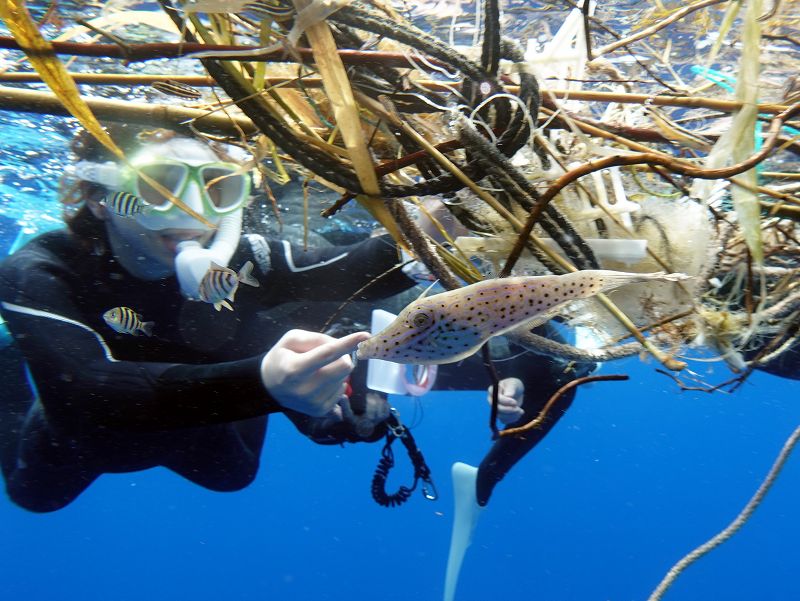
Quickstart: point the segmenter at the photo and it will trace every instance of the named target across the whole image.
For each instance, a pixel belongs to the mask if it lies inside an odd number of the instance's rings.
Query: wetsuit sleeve
[[[100,334],[81,321],[80,313],[73,303],[71,290],[57,275],[42,269],[33,269],[18,276],[16,284],[0,275],[0,311],[29,365],[40,399],[51,422],[70,429],[99,428],[152,431],[198,426],[238,420],[280,411],[280,407],[261,384],[260,365],[263,355],[232,362],[201,365],[129,361],[119,361],[114,357]]]
[[[271,270],[267,277],[281,282],[280,291],[266,284],[263,289],[273,302],[281,299],[304,300],[320,300],[322,294],[325,300],[347,300],[358,291],[353,300],[373,300],[385,298],[403,291],[415,285],[415,281],[405,275],[399,267],[400,262],[396,245],[389,235],[369,239],[354,245],[304,249],[287,241],[278,240],[269,242]],[[280,299],[272,296],[280,294]]]

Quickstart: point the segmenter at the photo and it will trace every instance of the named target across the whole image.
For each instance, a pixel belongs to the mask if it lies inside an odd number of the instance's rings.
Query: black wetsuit
[[[253,273],[261,287],[239,286],[232,311],[216,311],[211,304],[183,299],[175,277],[150,282],[134,278],[117,262],[101,240],[93,252],[66,230],[43,234],[0,265],[0,311],[30,369],[39,400],[29,405],[19,424],[8,406],[3,414],[2,467],[10,497],[21,506],[37,511],[55,510],[69,503],[101,473],[138,470],[162,465],[213,491],[244,488],[255,477],[269,413],[284,411],[301,431],[318,442],[333,443],[359,439],[345,421],[335,425],[282,409],[261,385],[260,363],[266,351],[291,327],[299,324],[285,315],[272,315],[269,309],[293,300],[307,330],[319,329],[327,316],[302,307],[305,301],[344,299],[398,262],[396,247],[389,237],[373,238],[354,246],[305,251],[282,241],[266,241],[262,236],[244,236],[230,264],[237,269],[249,259],[256,265]],[[114,332],[103,320],[103,312],[118,306],[129,307],[155,324],[152,337]],[[362,300],[382,298],[415,284],[396,269],[356,297]]]

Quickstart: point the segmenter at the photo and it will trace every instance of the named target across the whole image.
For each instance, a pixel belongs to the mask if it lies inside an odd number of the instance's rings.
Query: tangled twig
[[[537,417],[522,426],[512,428],[508,428],[498,433],[500,437],[515,436],[529,431],[540,426],[544,422],[551,407],[566,393],[573,388],[586,383],[601,381],[621,381],[628,380],[629,376],[622,374],[612,374],[610,375],[603,375],[587,376],[575,379],[569,382],[557,390],[550,398],[537,416]]]

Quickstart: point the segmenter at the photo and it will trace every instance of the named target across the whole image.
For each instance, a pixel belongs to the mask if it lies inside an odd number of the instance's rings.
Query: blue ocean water
[[[488,447],[487,410],[482,394],[433,393],[423,399],[424,418],[413,432],[433,471],[441,500],[432,503],[416,493],[402,508],[382,509],[369,498],[369,482],[381,446],[316,447],[279,416],[272,419],[258,478],[247,490],[231,494],[209,493],[163,470],[104,476],[70,506],[54,514],[34,515],[0,500],[0,598],[33,601],[120,601],[312,599],[336,601],[376,599],[397,601],[441,599],[452,512],[449,467],[454,460],[478,462]],[[678,558],[726,526],[751,497],[789,433],[800,424],[798,386],[767,375],[755,375],[740,392],[732,395],[675,392],[674,384],[633,359],[606,367],[606,371],[631,375],[629,383],[596,383],[580,391],[572,408],[550,436],[501,483],[483,514],[464,564],[457,599],[467,601],[507,598],[556,601],[642,601]],[[792,457],[765,502],[735,537],[686,571],[665,598],[683,601],[717,599],[740,601],[800,598],[797,578],[800,486],[800,458]],[[408,465],[400,461],[391,484],[406,482]],[[415,412],[409,399],[396,398],[402,415]]]
[[[490,444],[483,393],[432,393],[417,403],[401,396],[392,400],[405,417],[424,414],[413,432],[432,469],[441,499],[430,503],[418,493],[401,508],[383,509],[371,500],[369,486],[381,444],[319,447],[301,436],[280,415],[272,418],[258,479],[244,491],[226,494],[208,492],[163,470],[104,476],[73,504],[55,514],[31,515],[0,497],[0,600],[51,601],[286,600],[381,601],[440,600],[453,510],[449,470],[454,460],[478,463]],[[555,601],[637,601],[644,600],[675,561],[730,523],[755,491],[787,437],[800,423],[799,384],[757,373],[734,395],[679,392],[672,381],[654,372],[656,365],[634,359],[605,366],[604,373],[628,373],[630,382],[594,384],[580,389],[573,407],[548,438],[501,482],[482,516],[466,558],[456,599],[465,601],[507,598]],[[764,503],[735,537],[688,569],[664,598],[683,601],[800,599],[797,571],[800,534],[800,458],[792,457]],[[0,252],[6,252],[18,238],[57,225],[54,177],[67,146],[70,121],[5,113],[2,124],[3,154],[0,160]],[[409,467],[402,459],[389,484],[408,483]],[[718,382],[728,376],[723,368],[707,379]],[[46,158],[35,155],[46,144]]]

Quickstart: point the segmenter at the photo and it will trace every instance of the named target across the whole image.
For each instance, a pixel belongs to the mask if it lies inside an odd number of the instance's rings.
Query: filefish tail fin
[[[150,321],[146,322],[142,322],[140,329],[142,333],[149,337],[153,336],[153,329],[156,322]]]
[[[634,283],[639,283],[651,281],[678,282],[690,279],[692,277],[682,273],[668,273],[664,272],[642,273],[630,273],[610,271],[596,271],[602,282],[600,292],[605,291],[612,290],[621,286]]]
[[[251,261],[247,261],[242,267],[237,276],[240,283],[248,285],[254,287],[260,287],[260,283],[252,276],[253,267],[253,263]]]

